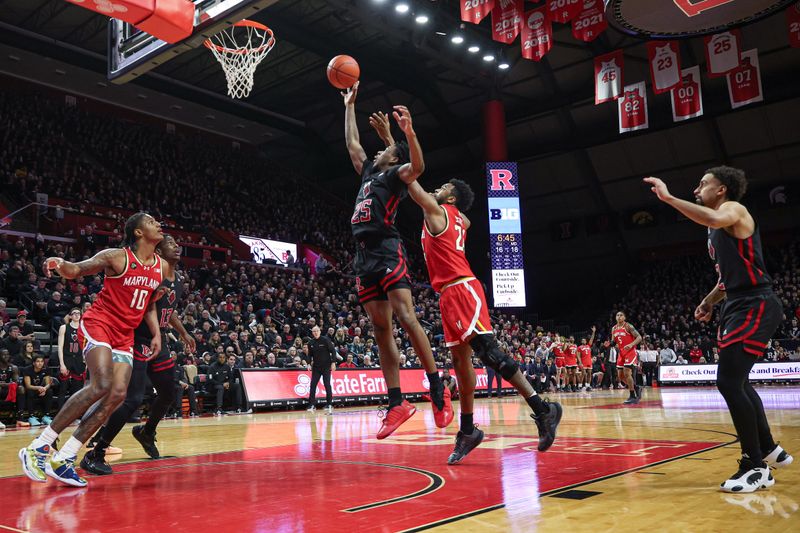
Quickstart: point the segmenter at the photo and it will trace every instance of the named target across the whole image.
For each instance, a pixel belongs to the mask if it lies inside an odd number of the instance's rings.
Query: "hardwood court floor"
[[[429,406],[418,403],[419,412],[385,442],[373,439],[379,424],[374,408],[337,409],[333,416],[307,412],[273,413],[163,422],[159,429],[159,445],[165,460],[148,461],[126,427],[117,443],[125,452],[113,463],[115,475],[104,477],[87,476],[89,487],[75,490],[52,482],[37,484],[22,476],[16,454],[38,430],[8,430],[0,434],[0,530],[72,532],[141,531],[293,532],[330,531],[512,531],[567,532],[654,529],[660,531],[800,531],[800,459],[787,469],[775,471],[776,486],[752,495],[729,495],[717,491],[719,482],[735,471],[739,451],[724,403],[715,390],[710,388],[648,389],[639,407],[621,407],[625,391],[551,395],[566,407],[557,442],[548,453],[536,453],[536,432],[525,406],[516,397],[476,401],[475,421],[486,433],[486,440],[460,466],[446,466],[457,425],[437,430]],[[759,388],[776,438],[788,451],[800,456],[800,387],[765,387]]]

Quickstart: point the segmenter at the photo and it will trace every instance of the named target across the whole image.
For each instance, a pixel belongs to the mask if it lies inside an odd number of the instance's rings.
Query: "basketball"
[[[344,55],[338,55],[331,59],[327,67],[327,76],[330,83],[335,87],[339,89],[346,89],[352,87],[359,78],[360,74],[360,69],[358,64],[352,56]]]

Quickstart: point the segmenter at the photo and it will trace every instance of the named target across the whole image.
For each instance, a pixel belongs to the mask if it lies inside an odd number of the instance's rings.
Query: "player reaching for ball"
[[[414,130],[410,113],[405,106],[394,106],[393,116],[406,137],[406,141],[387,142],[387,146],[370,161],[361,145],[356,121],[355,104],[359,83],[355,83],[353,87],[342,93],[345,107],[345,136],[347,148],[354,167],[362,178],[351,222],[351,230],[358,244],[353,264],[359,299],[368,313],[380,351],[380,364],[388,389],[389,407],[376,438],[385,439],[416,412],[416,407],[403,399],[400,386],[399,364],[400,358],[392,334],[392,316],[396,315],[402,327],[407,333],[428,377],[436,425],[442,428],[448,426],[453,416],[449,390],[443,387],[433,357],[430,343],[415,314],[405,249],[395,224],[398,205],[408,194],[408,184],[413,183],[424,170],[423,154]]]

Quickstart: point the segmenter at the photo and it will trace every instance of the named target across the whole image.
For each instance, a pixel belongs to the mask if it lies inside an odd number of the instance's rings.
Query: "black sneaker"
[[[639,400],[635,393],[628,396],[630,397],[622,403],[628,405],[633,404],[639,404]]]
[[[643,387],[638,385],[636,385],[635,388],[635,392],[637,399],[641,399]]]
[[[144,424],[132,428],[132,435],[142,446],[144,450],[151,459],[160,459],[160,454],[156,445],[156,441],[155,434],[151,435],[146,432]]]
[[[113,473],[112,469],[105,459],[105,451],[93,449],[93,450],[87,452],[84,456],[80,463],[80,467],[84,470],[95,475],[108,475]]]
[[[555,440],[557,428],[560,422],[563,412],[561,405],[557,402],[544,402],[547,411],[538,416],[534,414],[530,415],[536,423],[539,434],[538,450],[543,452],[549,449]]]
[[[456,434],[455,448],[448,458],[447,463],[451,465],[459,464],[467,455],[481,443],[484,437],[484,432],[476,426],[471,434],[467,435],[460,431]]]

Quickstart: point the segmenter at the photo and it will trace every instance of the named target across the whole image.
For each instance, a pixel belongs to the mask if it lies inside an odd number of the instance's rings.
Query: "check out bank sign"
[[[663,383],[676,382],[696,382],[701,381],[716,382],[717,376],[717,365],[670,365],[659,367],[659,381]],[[796,381],[800,381],[800,362],[790,362],[786,363],[755,363],[748,378],[752,381]]]

